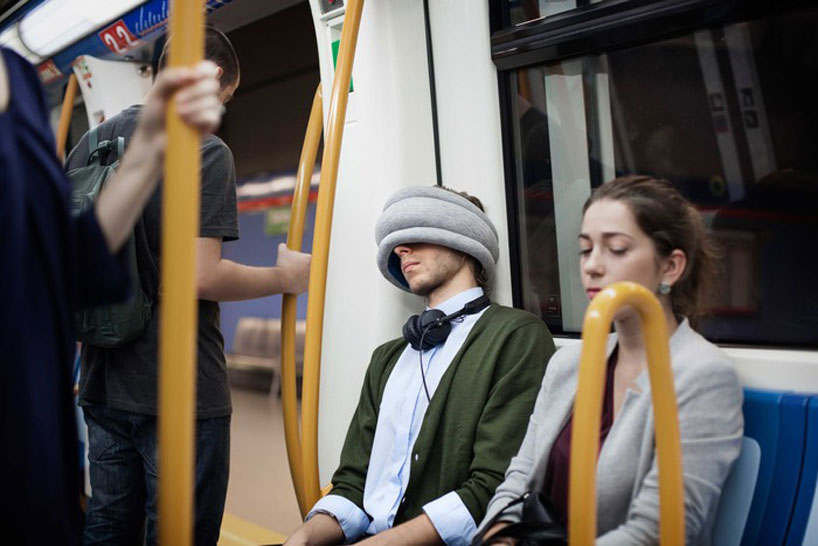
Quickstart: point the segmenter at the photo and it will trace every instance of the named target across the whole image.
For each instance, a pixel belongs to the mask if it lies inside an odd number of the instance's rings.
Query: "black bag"
[[[85,344],[106,348],[117,347],[135,339],[143,333],[152,315],[152,305],[151,300],[142,288],[137,263],[135,238],[133,232],[125,244],[124,250],[129,256],[130,276],[133,287],[133,297],[127,302],[88,308],[75,313],[74,326],[76,339]],[[67,174],[73,185],[71,201],[72,214],[77,215],[92,207],[104,184],[114,173],[124,152],[124,140],[121,136],[114,140],[98,142],[96,126],[89,133],[89,155],[85,166],[72,170]],[[102,155],[109,155],[116,154],[116,161],[109,165],[102,165]]]
[[[549,497],[544,493],[527,492],[520,497],[512,501],[486,524],[482,532],[478,533],[471,542],[471,546],[488,546],[494,544],[503,544],[505,539],[514,539],[517,546],[563,546],[568,544],[566,529],[553,517],[554,510]],[[489,537],[484,539],[485,533],[501,520],[507,509],[522,502],[522,517],[520,522],[508,525]]]

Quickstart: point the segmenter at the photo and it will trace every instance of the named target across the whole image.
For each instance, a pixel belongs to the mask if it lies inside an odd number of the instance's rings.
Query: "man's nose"
[[[400,257],[407,254],[412,251],[411,250],[411,246],[407,244],[406,244],[395,246],[394,253]]]

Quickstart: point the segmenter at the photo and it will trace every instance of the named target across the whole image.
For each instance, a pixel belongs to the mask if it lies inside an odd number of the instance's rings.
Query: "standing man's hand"
[[[310,266],[311,258],[310,254],[288,249],[285,243],[279,243],[276,265],[284,276],[285,280],[283,292],[290,294],[300,294],[306,291],[309,284]]]

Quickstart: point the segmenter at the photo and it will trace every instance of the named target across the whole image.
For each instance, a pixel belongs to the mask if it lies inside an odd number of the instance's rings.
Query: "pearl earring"
[[[671,285],[667,283],[663,282],[661,282],[658,286],[658,293],[662,295],[666,295],[670,294],[671,290]]]

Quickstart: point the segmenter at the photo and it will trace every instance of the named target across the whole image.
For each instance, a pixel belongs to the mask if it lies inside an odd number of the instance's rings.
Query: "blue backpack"
[[[74,319],[75,333],[77,340],[85,344],[106,348],[117,347],[135,339],[143,333],[152,315],[152,303],[142,288],[137,265],[135,240],[133,232],[127,241],[123,250],[127,253],[130,265],[129,270],[133,296],[125,303],[93,307],[77,312]],[[104,184],[114,173],[124,152],[124,138],[119,137],[115,140],[105,140],[98,142],[96,126],[88,133],[89,155],[85,166],[69,171],[68,176],[72,183],[71,208],[72,214],[77,215],[93,206]],[[102,156],[108,158],[109,165],[102,165]]]

